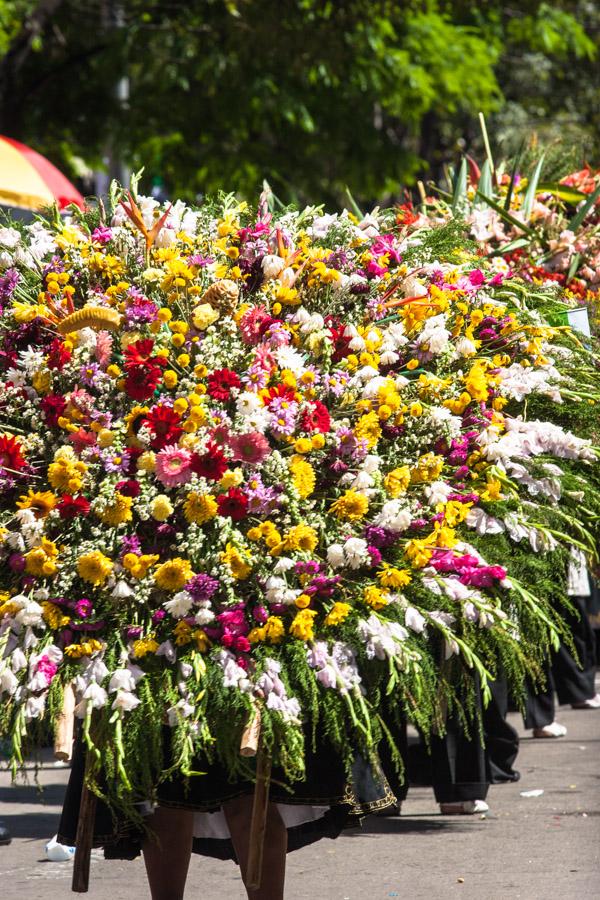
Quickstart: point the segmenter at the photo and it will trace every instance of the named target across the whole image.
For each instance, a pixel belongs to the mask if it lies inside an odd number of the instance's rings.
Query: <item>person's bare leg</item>
[[[252,891],[246,888],[249,900],[283,900],[284,894],[285,872],[287,845],[287,831],[275,804],[269,802],[263,856],[262,882],[260,889]],[[223,805],[223,809],[240,866],[242,877],[245,883],[248,862],[250,829],[253,799],[252,794],[228,801]]]
[[[172,808],[158,807],[150,818],[148,824],[154,835],[146,837],[143,844],[143,854],[152,900],[183,900],[185,886],[192,848],[194,811]]]

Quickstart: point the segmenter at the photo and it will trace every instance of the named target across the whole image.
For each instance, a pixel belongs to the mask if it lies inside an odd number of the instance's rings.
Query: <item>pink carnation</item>
[[[229,438],[228,444],[233,454],[234,459],[245,463],[257,465],[263,462],[270,453],[271,449],[268,440],[261,434],[257,432],[252,432],[240,435],[234,435]]]
[[[56,674],[58,667],[56,663],[52,662],[48,656],[42,656],[38,661],[36,668],[36,675],[42,675],[46,682],[46,686],[48,687]]]
[[[159,481],[167,487],[174,487],[186,483],[189,479],[192,473],[191,467],[192,455],[188,450],[180,448],[175,445],[171,445],[166,447],[157,454],[156,461],[156,476]]]

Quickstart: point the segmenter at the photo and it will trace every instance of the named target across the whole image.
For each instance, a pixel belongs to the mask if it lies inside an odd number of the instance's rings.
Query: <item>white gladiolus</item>
[[[176,657],[176,652],[174,647],[171,641],[167,640],[159,645],[158,650],[157,648],[155,656],[164,656],[171,665],[175,661]]]
[[[416,633],[422,633],[426,626],[426,620],[419,611],[414,608],[409,606],[405,612],[405,626]]]
[[[14,694],[18,687],[18,680],[11,670],[7,667],[0,670],[0,695],[6,692],[10,697]]]
[[[28,697],[25,704],[24,713],[25,722],[40,718],[43,714],[45,709],[47,693],[45,694]]]
[[[135,689],[136,683],[131,672],[125,668],[115,670],[111,677],[108,688],[108,692],[111,693],[118,691],[134,691]]]
[[[119,580],[111,592],[111,596],[117,599],[125,599],[129,597],[134,596],[134,590],[123,580]]]
[[[27,598],[25,602],[15,616],[15,621],[24,626],[30,626],[39,625],[43,621],[42,616],[42,606],[35,601]]]
[[[129,712],[138,706],[141,702],[139,697],[127,690],[119,690],[111,706],[112,710],[119,710],[123,712]]]

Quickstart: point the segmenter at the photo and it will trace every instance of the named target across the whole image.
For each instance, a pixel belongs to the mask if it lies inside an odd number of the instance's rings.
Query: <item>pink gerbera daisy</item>
[[[189,479],[192,473],[191,466],[192,457],[191,453],[187,450],[174,445],[170,445],[161,450],[157,455],[156,460],[156,476],[159,481],[167,487],[174,487],[186,483]]]
[[[260,464],[270,454],[271,450],[268,440],[261,434],[257,432],[252,432],[244,434],[231,436],[228,441],[228,444],[233,453],[234,459],[243,462],[250,464]]]

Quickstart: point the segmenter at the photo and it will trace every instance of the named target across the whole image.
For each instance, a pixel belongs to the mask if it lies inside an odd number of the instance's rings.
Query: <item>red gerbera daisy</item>
[[[124,353],[125,359],[124,363],[126,370],[140,366],[144,366],[150,361],[154,345],[154,341],[148,338],[134,342],[126,347]],[[156,357],[152,357],[152,362],[156,362]]]
[[[25,457],[23,456],[22,447],[20,443],[14,436],[0,435],[0,471],[3,469],[12,473],[21,471],[27,465]]]
[[[316,431],[326,433],[330,431],[331,425],[330,415],[324,404],[319,401],[313,401],[311,408],[304,411],[301,418],[301,425],[304,430],[311,433]]]
[[[221,450],[212,443],[204,454],[194,454],[192,458],[191,465],[192,471],[198,475],[207,479],[216,481],[220,479],[228,468],[227,460]]]
[[[61,518],[65,520],[71,520],[80,515],[87,516],[89,513],[91,505],[88,500],[80,496],[76,497],[64,494],[61,498],[57,505],[58,510]]]
[[[217,496],[217,502],[219,514],[224,517],[229,517],[235,521],[239,521],[244,518],[247,512],[248,504],[248,497],[238,488],[230,488],[226,494],[221,494]]]
[[[162,372],[159,367],[146,364],[142,365],[134,366],[128,369],[125,384],[125,390],[128,396],[137,401],[143,401],[149,399],[153,394],[161,380],[162,376]]]
[[[216,370],[208,377],[208,393],[214,399],[220,401],[226,401],[230,399],[232,388],[240,388],[241,382],[237,374],[232,370],[225,368],[224,369]]]
[[[172,408],[159,404],[152,409],[145,417],[145,422],[148,426],[155,436],[150,443],[153,450],[160,450],[171,444],[177,444],[180,437],[183,433],[183,429],[180,426],[180,417]]]

